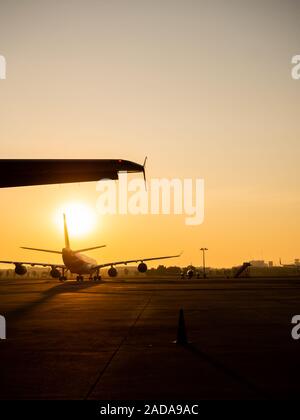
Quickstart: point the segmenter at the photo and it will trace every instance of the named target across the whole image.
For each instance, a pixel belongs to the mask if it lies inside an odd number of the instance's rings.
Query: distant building
[[[253,260],[251,261],[250,262],[251,266],[256,267],[268,267],[268,266],[267,262],[266,264],[264,260]]]
[[[295,267],[299,268],[300,266],[300,262],[299,258],[295,258],[297,259],[294,259],[294,263],[281,263],[281,259],[280,261],[280,265],[284,267]]]
[[[273,261],[269,261],[268,264],[269,267],[273,267],[274,266]]]

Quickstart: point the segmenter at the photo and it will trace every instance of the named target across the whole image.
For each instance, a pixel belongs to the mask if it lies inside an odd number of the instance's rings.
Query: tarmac
[[[300,278],[201,279],[146,278],[110,279],[97,283],[87,281],[81,284],[71,281],[61,284],[54,280],[20,278],[0,281],[0,314],[6,317],[7,340],[0,340],[0,399],[34,399],[155,400],[274,399],[295,399],[299,397],[300,359],[300,340],[294,340],[291,335],[293,315],[300,314]],[[175,344],[180,309],[183,309],[188,345]]]

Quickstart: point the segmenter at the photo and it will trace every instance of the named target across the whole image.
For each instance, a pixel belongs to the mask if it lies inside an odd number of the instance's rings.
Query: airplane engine
[[[186,274],[188,278],[192,278],[194,274],[193,270],[191,269],[189,269]]]
[[[145,263],[141,262],[138,266],[138,270],[140,273],[144,273],[146,272],[148,267],[147,266]]]
[[[61,276],[60,272],[57,268],[53,267],[50,272],[51,277],[54,278],[59,278]]]
[[[108,275],[111,277],[116,277],[118,273],[117,272],[116,268],[112,267],[110,267],[108,271]]]
[[[16,264],[15,269],[15,273],[19,275],[25,275],[27,272],[27,270],[25,266],[21,264]]]

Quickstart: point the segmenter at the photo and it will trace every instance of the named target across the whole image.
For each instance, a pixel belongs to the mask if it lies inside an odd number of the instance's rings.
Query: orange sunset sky
[[[71,244],[76,248],[106,243],[108,248],[90,252],[100,262],[168,254],[185,250],[175,265],[200,264],[200,246],[208,247],[207,265],[217,267],[232,266],[251,259],[260,259],[289,262],[300,256],[300,201],[299,186],[300,126],[299,122],[300,82],[291,78],[291,57],[300,53],[300,3],[294,0],[280,1],[153,0],[65,1],[29,0],[25,2],[2,0],[0,6],[0,53],[7,59],[7,80],[0,80],[0,158],[121,158],[141,162],[148,155],[147,178],[205,178],[205,222],[198,226],[185,226],[183,216],[104,216],[94,213],[94,223],[91,229],[74,230]],[[59,249],[63,246],[63,234],[56,215],[63,207],[75,202],[87,207],[93,215],[98,196],[96,183],[0,189],[1,210],[0,227],[0,259],[13,259],[60,262],[59,256],[36,253],[19,249],[22,245]]]

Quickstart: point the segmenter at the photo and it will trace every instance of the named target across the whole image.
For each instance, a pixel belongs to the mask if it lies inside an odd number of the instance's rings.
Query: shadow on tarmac
[[[20,317],[22,317],[33,309],[46,302],[56,296],[60,294],[74,292],[79,292],[83,290],[88,289],[95,286],[99,284],[94,282],[79,283],[75,282],[69,282],[60,284],[40,293],[42,296],[38,299],[25,305],[18,308],[6,314],[6,319],[10,321],[14,320]]]

